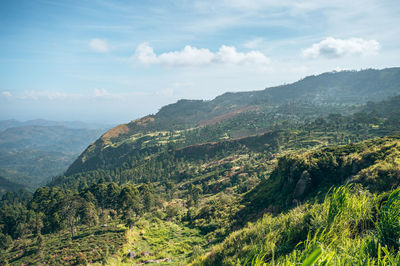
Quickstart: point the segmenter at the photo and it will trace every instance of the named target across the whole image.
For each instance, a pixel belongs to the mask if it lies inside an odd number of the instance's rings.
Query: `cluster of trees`
[[[157,197],[151,184],[143,184],[139,185],[125,184],[121,186],[111,182],[105,182],[101,179],[100,182],[85,188],[79,191],[65,190],[58,187],[45,187],[39,188],[32,196],[27,196],[26,193],[19,194],[14,192],[10,192],[3,196],[0,208],[0,221],[1,229],[0,236],[4,241],[2,242],[3,248],[7,247],[11,239],[15,239],[30,235],[39,236],[42,234],[55,232],[68,228],[73,238],[78,224],[89,226],[94,226],[99,223],[104,223],[110,218],[115,218],[119,217],[129,225],[134,221],[135,217],[151,210],[157,204]]]

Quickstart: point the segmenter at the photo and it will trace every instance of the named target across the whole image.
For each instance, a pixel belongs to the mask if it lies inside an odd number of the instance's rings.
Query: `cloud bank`
[[[376,54],[380,48],[380,44],[375,40],[365,40],[361,38],[340,39],[336,39],[332,37],[328,37],[320,42],[314,44],[309,48],[303,50],[302,55],[307,58],[317,58],[321,57],[328,58],[338,58],[343,57],[349,55],[365,55]]]
[[[1,95],[5,97],[12,97],[12,96],[11,92],[7,91],[1,91],[0,94]]]
[[[213,64],[228,64],[232,65],[253,64],[261,65],[270,63],[270,59],[262,53],[258,51],[251,51],[247,53],[238,52],[234,46],[228,46],[222,45],[217,52],[213,53],[209,49],[203,48],[198,48],[187,45],[181,50],[163,53],[157,55],[152,47],[147,43],[142,43],[137,47],[133,59],[144,64],[156,64],[173,67],[178,66],[197,66]]]
[[[95,38],[97,39],[92,39],[89,44],[90,49],[96,52],[103,53],[108,52],[110,49],[107,42],[105,40],[99,39]]]
[[[46,100],[54,101],[65,100],[131,100],[137,97],[158,95],[165,92],[165,90],[158,91],[154,92],[140,92],[136,91],[120,92],[111,92],[103,88],[94,88],[91,92],[81,93],[73,93],[62,91],[49,91],[41,90],[43,91],[33,90],[26,90],[16,94],[12,94],[8,91],[0,91],[0,99],[27,100],[41,101]],[[173,94],[168,91],[168,94],[163,94],[164,96]]]

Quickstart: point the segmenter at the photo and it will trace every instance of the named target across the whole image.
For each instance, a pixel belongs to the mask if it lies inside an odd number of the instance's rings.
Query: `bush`
[[[12,244],[12,240],[10,236],[8,235],[6,235],[0,232],[0,249],[6,249]]]
[[[85,254],[81,252],[79,252],[76,259],[76,264],[81,265],[85,265],[89,262],[87,260],[86,254]]]

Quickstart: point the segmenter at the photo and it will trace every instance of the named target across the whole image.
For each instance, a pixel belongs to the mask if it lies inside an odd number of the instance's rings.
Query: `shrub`
[[[6,249],[12,244],[12,240],[10,236],[2,233],[0,231],[0,249]]]

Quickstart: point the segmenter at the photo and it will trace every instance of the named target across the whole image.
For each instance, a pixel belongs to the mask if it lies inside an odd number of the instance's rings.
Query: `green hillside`
[[[88,147],[70,166],[64,175],[55,176],[47,186],[39,188],[31,195],[21,192],[7,192],[0,204],[0,238],[4,240],[0,257],[2,261],[17,265],[45,262],[77,265],[86,263],[116,265],[148,264],[183,265],[262,265],[266,264],[291,265],[299,264],[310,265],[347,264],[374,265],[397,264],[400,260],[398,241],[399,232],[398,187],[400,180],[400,125],[399,114],[400,106],[399,85],[400,72],[398,68],[394,69],[335,72],[306,78],[298,82],[257,92],[231,93],[222,95],[211,101],[183,100],[162,108],[158,113],[111,129]]]
[[[33,149],[47,151],[56,151],[75,152],[78,150],[82,150],[95,138],[104,130],[99,129],[95,130],[87,129],[77,129],[58,126],[24,126],[22,127],[16,127],[8,128],[2,132],[0,132],[0,149]]]
[[[318,263],[351,264],[399,263],[400,258],[398,238],[399,234],[398,227],[400,217],[398,211],[400,189],[390,192],[400,184],[400,137],[389,137],[371,140],[356,144],[326,148],[310,152],[285,156],[279,159],[278,165],[269,178],[244,196],[243,200],[246,205],[237,215],[237,219],[264,213],[264,217],[229,236],[222,244],[216,246],[205,256],[197,260],[195,265],[221,265],[252,264],[275,261],[278,265],[294,265],[302,262],[316,250],[320,250]],[[376,256],[378,252],[382,252],[381,257]]]
[[[8,191],[12,191],[16,192],[22,189],[24,189],[24,187],[23,185],[12,182],[6,179],[1,176],[0,177],[0,197],[1,197]]]
[[[383,100],[390,96],[400,95],[400,67],[381,70],[349,71],[325,73],[317,76],[311,76],[292,84],[269,88],[262,91],[258,91],[235,93],[227,93],[217,97],[213,101],[190,100],[181,100],[176,103],[164,107],[155,115],[151,115],[127,124],[119,125],[105,134],[92,145],[71,165],[66,174],[70,175],[79,172],[114,167],[106,165],[112,160],[108,154],[115,158],[113,149],[118,148],[118,156],[126,149],[137,151],[140,144],[143,149],[143,142],[149,149],[150,154],[167,142],[180,146],[219,141],[223,138],[231,139],[269,131],[278,127],[288,128],[288,124],[295,126],[300,123],[333,113],[347,115],[355,111],[360,103]],[[335,95],[334,99],[329,95]],[[119,160],[120,164],[125,160]]]

